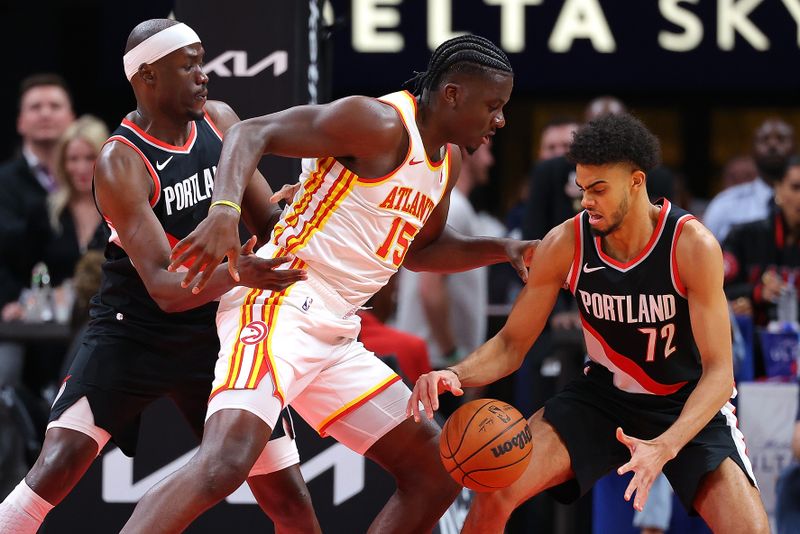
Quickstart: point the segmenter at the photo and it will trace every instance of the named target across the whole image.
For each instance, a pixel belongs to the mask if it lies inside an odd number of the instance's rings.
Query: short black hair
[[[658,139],[651,133],[641,121],[626,112],[621,114],[608,115],[598,118],[579,128],[575,136],[566,158],[573,163],[587,165],[600,165],[622,163],[628,163],[647,173],[658,165],[660,160],[660,148]]]
[[[18,97],[18,112],[22,107],[22,101],[27,92],[36,87],[49,86],[56,86],[61,88],[65,91],[71,107],[72,105],[72,97],[68,86],[65,80],[61,75],[54,73],[37,73],[24,78],[20,83]]]
[[[415,72],[415,76],[406,82],[407,85],[413,83],[413,94],[419,96],[426,90],[435,90],[444,76],[447,72],[485,73],[491,70],[501,71],[513,75],[513,70],[505,53],[490,40],[476,35],[463,35],[448,40],[441,44],[431,55],[426,71],[420,72]]]

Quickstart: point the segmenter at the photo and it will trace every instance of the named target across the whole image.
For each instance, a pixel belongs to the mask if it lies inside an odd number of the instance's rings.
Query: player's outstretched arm
[[[520,241],[511,239],[465,236],[446,224],[449,208],[450,194],[457,181],[461,165],[461,152],[454,148],[451,152],[451,169],[445,194],[440,202],[415,238],[403,263],[408,270],[447,273],[460,272],[498,263],[510,262],[523,281],[527,281],[528,267],[538,241]]]
[[[492,383],[519,368],[527,352],[544,327],[560,290],[567,278],[574,252],[574,237],[572,220],[551,230],[535,251],[529,280],[518,297],[504,327],[492,338],[461,362],[451,368],[422,375],[417,381],[407,406],[407,414],[413,415],[416,421],[420,420],[419,402],[429,418],[433,418],[433,413],[439,406],[438,395],[447,390],[459,395],[461,386],[478,386]]]
[[[695,389],[690,395],[679,417],[663,434],[652,440],[641,440],[624,434],[623,430],[618,430],[616,438],[628,447],[632,455],[631,460],[617,471],[622,474],[631,470],[635,473],[624,497],[629,501],[635,491],[634,509],[641,510],[644,506],[651,485],[662,469],[665,463],[675,457],[682,448],[702,429],[730,398],[734,387],[730,326],[727,302],[723,289],[723,266],[720,246],[711,233],[697,221],[689,221],[684,225],[676,250],[678,273],[686,289],[688,299],[692,332],[701,356],[702,375]]]
[[[246,120],[232,125],[226,133],[216,175],[212,202],[223,201],[241,205],[244,191],[261,157],[266,154],[300,158],[326,156],[355,160],[385,156],[396,151],[405,131],[401,121],[394,109],[374,99],[363,97],[348,97],[328,104],[299,106],[283,111]],[[233,207],[218,205],[211,209],[207,218],[193,233],[176,246],[175,258],[181,256],[186,260],[199,259],[199,265],[187,273],[187,287],[202,268],[206,270],[193,290],[202,291],[211,273],[224,257],[228,257],[231,276],[235,278],[238,261],[238,213]]]
[[[164,311],[173,312],[194,308],[215,299],[233,287],[233,282],[223,266],[218,268],[210,280],[208,291],[200,295],[195,295],[182,289],[180,284],[183,274],[168,271],[170,247],[163,229],[150,206],[150,201],[153,194],[153,182],[139,156],[131,149],[119,143],[111,143],[104,148],[97,162],[95,172],[95,192],[100,209],[113,226],[121,246],[125,250],[143,281],[150,295]],[[268,289],[282,289],[305,277],[305,272],[297,270],[273,270],[290,258],[263,260],[250,253],[256,241],[252,240],[241,251],[246,255],[242,265],[243,284]]]

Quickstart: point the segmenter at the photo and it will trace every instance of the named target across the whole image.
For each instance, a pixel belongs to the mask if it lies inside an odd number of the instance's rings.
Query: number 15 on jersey
[[[400,217],[396,217],[393,221],[392,225],[386,238],[375,254],[383,260],[386,260],[390,253],[393,252],[391,260],[395,267],[399,267],[402,263],[412,240],[420,229],[410,223],[405,221]]]

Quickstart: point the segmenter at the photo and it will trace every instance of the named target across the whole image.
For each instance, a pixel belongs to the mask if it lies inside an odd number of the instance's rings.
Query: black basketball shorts
[[[218,342],[209,336],[195,342],[189,341],[168,351],[130,338],[108,334],[96,335],[90,331],[85,333],[50,414],[50,422],[55,421],[71,406],[81,398],[86,396],[92,411],[95,425],[107,431],[111,436],[111,440],[128,456],[135,455],[142,412],[153,402],[162,396],[172,399],[198,437],[202,435],[207,407],[218,349]],[[276,424],[271,440],[286,435],[285,427],[292,429],[290,420],[287,424]],[[286,417],[286,409],[281,416]]]
[[[685,388],[671,396],[626,393],[613,386],[611,373],[601,365],[591,364],[587,375],[578,378],[545,404],[544,418],[553,426],[564,442],[569,454],[575,478],[548,491],[560,502],[571,503],[589,490],[597,480],[630,460],[629,450],[615,438],[616,427],[621,427],[626,434],[641,439],[653,439],[663,433],[679,416],[692,387]],[[703,476],[717,468],[726,458],[730,458],[739,465],[754,486],[756,485],[750,462],[745,453],[745,445],[730,404],[725,406],[663,469],[675,492],[687,510],[694,514],[693,502]]]

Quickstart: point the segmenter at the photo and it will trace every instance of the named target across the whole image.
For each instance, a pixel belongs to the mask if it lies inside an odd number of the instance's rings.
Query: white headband
[[[201,42],[199,36],[183,22],[169,27],[147,38],[124,55],[123,60],[126,77],[130,81],[143,63],[150,64],[178,49],[188,45]]]

